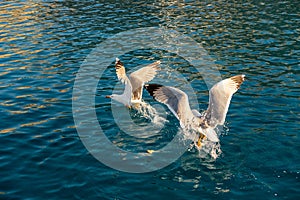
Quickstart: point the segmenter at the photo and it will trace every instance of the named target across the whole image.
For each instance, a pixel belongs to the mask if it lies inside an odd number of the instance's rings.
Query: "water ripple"
[[[195,2],[191,1],[179,2],[149,1],[125,2],[39,1],[5,1],[0,3],[0,63],[1,115],[0,136],[1,140],[0,157],[1,186],[0,199],[49,199],[53,198],[74,199],[159,199],[163,198],[186,199],[198,197],[236,199],[253,197],[266,199],[281,198],[291,199],[299,197],[299,116],[299,100],[300,30],[299,5],[295,2],[286,1],[278,2],[241,2],[233,1]],[[202,44],[216,64],[224,78],[241,73],[246,74],[246,80],[237,94],[233,97],[226,122],[226,129],[221,135],[221,156],[216,160],[206,157],[201,157],[196,150],[191,148],[179,159],[167,167],[158,171],[146,174],[128,174],[110,169],[94,159],[81,142],[76,131],[72,114],[72,92],[75,76],[80,66],[88,54],[100,43],[117,33],[131,29],[152,26],[161,26],[176,30],[191,37],[196,41]],[[121,132],[112,119],[111,110],[111,102],[102,97],[111,93],[117,81],[113,67],[113,57],[112,62],[99,82],[95,99],[98,119],[108,138],[119,147],[133,151],[143,151],[162,147],[170,141],[178,129],[179,125],[175,118],[166,110],[167,120],[164,131],[146,139],[135,138]],[[191,105],[196,107],[198,99],[200,110],[206,109],[208,98],[207,88],[200,73],[195,73],[187,62],[173,53],[161,51],[157,50],[138,50],[121,55],[128,69],[159,59],[167,64],[162,67],[166,72],[159,75],[157,79],[170,79],[175,72],[180,72],[192,85],[198,96],[190,99]],[[148,121],[133,114],[132,118],[138,123],[145,125]],[[178,87],[183,87],[187,82],[178,77],[176,83]],[[145,94],[146,101],[152,101],[150,97]]]

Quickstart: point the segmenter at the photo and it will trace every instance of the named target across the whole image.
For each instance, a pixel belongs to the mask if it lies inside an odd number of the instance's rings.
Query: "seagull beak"
[[[110,98],[112,97],[108,95],[106,96],[104,97],[106,98]]]
[[[133,108],[129,105],[127,105],[125,106],[129,109]]]

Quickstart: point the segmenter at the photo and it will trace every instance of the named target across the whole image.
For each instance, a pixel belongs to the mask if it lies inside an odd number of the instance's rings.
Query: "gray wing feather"
[[[123,64],[120,60],[121,59],[116,58],[115,66],[116,72],[118,78],[122,83],[126,83],[128,81],[128,77],[126,76],[126,72],[125,68]]]
[[[125,88],[123,94],[125,97],[129,102],[131,101],[132,93],[132,86],[128,78],[127,79],[126,78],[124,82],[125,84]]]
[[[157,73],[158,70],[160,70],[159,65],[161,63],[160,61],[156,61],[156,62],[150,64],[145,67],[142,68],[136,71],[131,73],[130,75],[130,79],[138,80],[140,83],[145,83],[150,81],[154,78]]]
[[[133,100],[134,99],[140,100],[142,97],[142,90],[144,83],[146,83],[150,81],[154,78],[157,73],[158,70],[160,70],[159,65],[161,62],[159,61],[157,61],[144,67],[132,73],[131,73],[129,77],[132,85],[133,96]]]
[[[226,116],[232,96],[239,88],[242,83],[243,83],[245,75],[238,75],[227,79],[225,79],[219,82],[212,87],[209,92],[209,105],[207,111],[206,109],[205,117],[207,124],[211,127],[215,127],[218,125],[223,125],[225,120]]]
[[[192,112],[196,117],[201,117],[202,116],[197,110],[193,109]]]
[[[171,111],[179,120],[182,127],[184,127],[192,122],[194,116],[190,108],[190,106],[188,100],[188,96],[182,91],[176,88],[167,86],[162,86],[153,92],[153,97],[158,101],[168,106],[168,107]]]

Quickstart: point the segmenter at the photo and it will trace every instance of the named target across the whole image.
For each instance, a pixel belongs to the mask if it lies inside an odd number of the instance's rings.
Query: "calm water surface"
[[[1,97],[0,134],[0,199],[207,199],[211,198],[230,199],[299,199],[300,195],[299,83],[300,79],[300,4],[296,1],[280,1],[264,2],[252,1],[208,2],[204,3],[188,1],[179,3],[175,2],[147,1],[117,3],[113,1],[18,1],[2,1],[0,5],[0,78]],[[175,162],[163,169],[145,174],[133,174],[122,172],[109,168],[98,161],[86,150],[77,133],[72,114],[72,91],[76,74],[87,55],[100,43],[122,31],[153,26],[173,29],[192,38],[203,46],[217,66],[223,78],[240,73],[246,74],[247,80],[239,91],[233,98],[226,121],[226,126],[220,137],[222,153],[215,161],[209,158],[199,158],[199,154],[194,150],[188,151]],[[168,116],[170,129],[166,129],[148,143],[144,143],[120,132],[119,128],[115,126],[110,110],[111,102],[101,96],[111,94],[114,86],[117,82],[113,67],[114,57],[112,63],[105,72],[104,79],[99,81],[96,99],[97,116],[109,138],[121,147],[133,150],[150,147],[154,148],[169,141],[180,126],[174,117]],[[208,99],[207,88],[201,76],[193,73],[188,69],[186,61],[174,54],[156,50],[138,50],[120,56],[129,69],[141,64],[147,64],[151,60],[168,61],[172,69],[179,72],[192,83],[202,110],[206,108]],[[146,100],[152,101],[150,97],[145,95]]]

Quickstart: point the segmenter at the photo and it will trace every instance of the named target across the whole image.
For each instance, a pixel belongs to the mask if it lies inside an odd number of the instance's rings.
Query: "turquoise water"
[[[1,90],[0,161],[0,199],[180,199],[208,199],[212,198],[229,199],[300,199],[300,147],[299,134],[300,28],[299,3],[290,1],[261,2],[249,1],[242,3],[238,1],[224,2],[163,2],[158,1],[118,3],[114,2],[50,1],[6,1],[0,3],[0,84]],[[76,75],[85,59],[97,45],[121,32],[144,27],[164,27],[175,30],[194,39],[201,44],[217,67],[223,78],[238,74],[245,74],[247,79],[233,99],[226,120],[225,127],[220,133],[220,147],[222,152],[216,160],[208,157],[200,157],[198,151],[194,149],[188,150],[177,160],[166,167],[152,172],[139,174],[122,172],[111,168],[96,160],[82,143],[75,126],[72,110],[72,93]],[[163,130],[147,140],[137,139],[122,132],[115,124],[111,109],[111,101],[101,97],[112,93],[117,80],[113,67],[114,58],[112,56],[110,64],[99,81],[96,92],[95,103],[98,121],[109,139],[121,148],[133,151],[143,151],[150,148],[157,149],[169,142],[179,129],[179,123],[167,110],[161,114],[168,119]],[[137,50],[120,55],[129,71],[138,65],[148,64],[152,60],[161,60],[166,73],[172,70],[181,74],[193,87],[201,110],[206,109],[208,98],[207,87],[202,76],[196,73],[183,58],[173,53],[155,49]],[[148,124],[147,120],[141,118],[132,111],[133,119],[140,124]],[[183,87],[185,81],[175,80],[178,87]],[[149,95],[145,94],[145,100],[154,103]],[[145,132],[151,134],[151,129]]]

